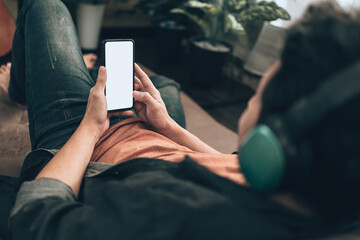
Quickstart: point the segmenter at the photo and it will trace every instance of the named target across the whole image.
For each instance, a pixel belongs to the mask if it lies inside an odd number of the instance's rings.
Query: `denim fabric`
[[[92,69],[90,74],[84,63],[77,33],[68,10],[60,0],[29,0],[24,2],[18,16],[17,27],[13,42],[11,79],[9,89],[9,96],[18,103],[27,104],[29,120],[30,138],[33,152],[28,155],[24,162],[22,173],[30,171],[28,176],[35,174],[49,161],[49,157],[54,155],[49,149],[59,149],[65,144],[80,124],[85,112],[90,89],[94,86],[97,76],[97,69]],[[173,80],[160,76],[156,76],[152,78],[154,85],[158,87],[170,114],[181,126],[185,127],[185,119],[179,95],[179,85]],[[111,118],[111,124],[121,121],[121,117]]]
[[[30,135],[32,150],[39,148],[51,149],[61,147],[69,138],[77,128],[85,112],[90,89],[95,83],[90,76],[83,60],[77,37],[77,33],[68,10],[61,1],[45,0],[24,1],[18,16],[17,27],[13,43],[13,61],[9,91],[10,98],[27,104],[28,110]]]

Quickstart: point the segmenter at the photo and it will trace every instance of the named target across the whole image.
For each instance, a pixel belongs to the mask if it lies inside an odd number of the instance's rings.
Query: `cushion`
[[[27,113],[26,109],[20,107],[15,104],[9,100],[6,93],[0,88],[0,155],[0,175],[4,175],[11,176],[15,177],[19,175],[22,164],[25,157],[31,148],[29,136],[28,123]]]

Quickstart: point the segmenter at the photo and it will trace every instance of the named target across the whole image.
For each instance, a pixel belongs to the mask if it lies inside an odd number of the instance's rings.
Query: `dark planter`
[[[157,33],[158,39],[157,39],[159,59],[163,62],[175,62],[182,57],[183,53],[181,44],[186,32],[186,27],[174,21],[161,21],[157,26]]]
[[[250,50],[253,48],[257,40],[263,26],[264,22],[262,21],[254,21],[256,22],[246,23],[248,24],[243,24],[243,26],[247,35],[248,42],[248,46]]]
[[[226,59],[232,51],[232,47],[228,44],[223,42],[218,43],[222,45],[227,49],[223,49],[220,51],[216,51],[212,49],[201,47],[196,43],[207,39],[196,38],[190,39],[190,53],[189,51],[190,58],[189,62],[190,66],[190,77],[194,85],[200,86],[203,88],[208,88],[212,86],[215,82],[220,81],[220,76],[223,65]]]

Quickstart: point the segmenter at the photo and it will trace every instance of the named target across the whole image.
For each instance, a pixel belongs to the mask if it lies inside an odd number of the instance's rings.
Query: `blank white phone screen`
[[[112,42],[105,42],[105,66],[107,71],[106,96],[108,108],[108,111],[120,109],[124,109],[133,107],[133,98],[132,94],[133,90],[134,66],[134,45],[132,41],[116,41]]]

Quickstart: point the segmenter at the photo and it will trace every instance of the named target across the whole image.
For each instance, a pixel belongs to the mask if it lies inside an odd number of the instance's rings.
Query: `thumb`
[[[96,84],[95,86],[100,87],[98,88],[104,89],[106,84],[107,77],[106,68],[104,66],[100,66],[97,79]]]

